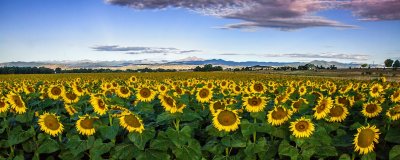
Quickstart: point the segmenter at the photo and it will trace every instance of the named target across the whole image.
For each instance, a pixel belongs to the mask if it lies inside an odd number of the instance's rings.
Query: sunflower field
[[[259,74],[218,72],[216,73],[152,73],[130,74],[70,74],[48,75],[0,75],[0,159],[154,159],[188,159],[192,160],[209,159],[288,159],[297,160],[320,159],[383,159],[400,160],[400,83],[387,81],[384,77],[367,81],[318,77],[284,76]]]

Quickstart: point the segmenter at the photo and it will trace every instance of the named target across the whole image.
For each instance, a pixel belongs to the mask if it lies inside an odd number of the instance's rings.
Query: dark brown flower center
[[[285,118],[287,115],[287,113],[283,108],[279,107],[277,109],[272,112],[272,118],[276,120],[280,120]]]
[[[378,108],[376,104],[368,104],[366,107],[366,112],[370,113],[374,113],[377,109]]]
[[[218,116],[217,118],[219,123],[224,126],[228,126],[232,125],[236,122],[237,116],[236,118],[236,114],[231,111],[228,111],[224,110],[226,111],[221,111]]]
[[[249,99],[249,104],[252,106],[257,106],[261,104],[262,103],[262,99],[258,97],[251,97],[253,98]]]
[[[209,94],[210,94],[208,89],[201,89],[199,93],[199,94],[201,98],[205,98],[209,96]]]
[[[146,98],[150,97],[151,93],[150,89],[146,88],[142,88],[140,91],[140,95],[144,98]]]
[[[361,147],[362,148],[366,148],[371,145],[372,145],[375,135],[375,132],[373,130],[369,129],[362,129],[359,134],[358,137],[358,141],[357,145]]]
[[[86,118],[80,121],[80,126],[84,129],[92,129],[94,128],[93,125],[95,119],[91,118]]]
[[[329,116],[330,115],[332,117],[339,117],[343,115],[344,111],[343,107],[339,106],[333,106],[330,110]]]
[[[295,126],[295,129],[300,132],[302,132],[306,131],[309,127],[309,123],[306,121],[302,120],[302,121],[297,122]]]
[[[60,125],[57,119],[54,115],[47,115],[44,119],[44,123],[47,128],[51,130],[55,130],[59,129]]]
[[[125,123],[129,126],[136,128],[140,127],[141,126],[140,122],[136,116],[132,115],[125,115],[124,117]]]
[[[51,90],[51,92],[52,94],[58,96],[56,95],[60,95],[62,91],[61,90],[61,89],[57,87],[53,87]]]

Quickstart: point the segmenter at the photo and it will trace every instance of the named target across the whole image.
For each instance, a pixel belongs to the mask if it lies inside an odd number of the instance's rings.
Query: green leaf
[[[173,152],[178,160],[195,159],[195,160],[200,159],[201,159],[201,149],[200,145],[196,140],[192,139],[191,138],[188,145],[185,145],[180,148],[175,148],[173,151]]]
[[[89,149],[93,146],[94,142],[94,140],[93,136],[89,136],[88,139],[89,140],[81,140],[78,135],[77,135],[70,138],[66,145],[66,148],[68,148],[74,156],[78,156],[81,153]]]
[[[318,157],[322,157],[323,158],[328,157],[337,156],[338,154],[335,147],[331,146],[323,146],[325,145],[317,147],[316,148],[316,154]]]
[[[136,158],[138,160],[169,160],[170,158],[170,156],[165,152],[149,149],[144,150],[146,151],[142,151],[141,154],[140,152]]]
[[[279,146],[278,151],[279,155],[288,156],[293,160],[297,160],[297,158],[299,155],[298,151],[295,147],[291,146],[287,140],[282,140],[282,141]]]
[[[258,125],[253,123],[249,123],[247,120],[243,120],[240,125],[240,129],[242,134],[244,137],[249,137],[247,136],[253,135],[253,133],[257,131],[257,129]]]
[[[339,158],[339,160],[351,160],[351,159],[350,155],[346,154],[342,154]]]
[[[239,134],[233,134],[235,135],[231,135],[223,137],[221,140],[222,145],[223,145],[227,147],[246,147],[246,139]]]
[[[179,147],[186,144],[190,139],[192,139],[191,135],[192,131],[192,130],[189,126],[185,126],[179,131],[174,130],[176,129],[168,128],[166,132],[166,133],[168,137],[171,141],[176,147]]]
[[[389,142],[400,144],[400,128],[396,127],[398,128],[391,128],[387,133],[385,137],[385,140]]]
[[[15,118],[15,120],[21,123],[25,123],[32,122],[34,116],[34,112],[32,111],[28,112],[27,112],[23,114],[18,114]]]
[[[172,114],[168,112],[164,112],[162,113],[157,116],[156,123],[159,123],[157,124],[161,123],[168,122],[172,120],[175,120],[176,119],[176,115],[174,114]]]
[[[133,159],[139,152],[139,150],[132,144],[123,144],[115,146],[113,152],[111,154],[113,159]]]
[[[103,137],[106,139],[113,140],[117,136],[119,129],[119,127],[114,125],[112,126],[99,126],[98,130],[102,136]]]
[[[149,140],[153,139],[155,135],[155,131],[154,128],[148,128],[150,129],[146,129],[141,133],[133,132],[128,134],[128,136],[129,140],[135,144],[140,150],[144,150],[146,144]]]
[[[90,150],[90,155],[92,159],[102,159],[101,156],[103,154],[109,152],[112,147],[114,147],[114,144],[111,142],[107,143],[103,143],[101,139],[96,139],[96,141],[95,141],[93,146]]]
[[[264,138],[260,138],[256,143],[248,143],[246,149],[245,147],[244,152],[247,156],[251,156],[261,152],[265,152],[266,144],[266,140]]]
[[[390,150],[389,155],[389,159],[392,160],[396,160],[400,159],[400,145],[397,145],[395,146]]]
[[[22,143],[22,147],[25,153],[26,152],[30,153],[32,152],[36,149],[36,145],[34,141],[26,141]]]
[[[167,151],[167,150],[171,144],[172,145],[173,145],[171,141],[168,138],[165,132],[159,132],[157,138],[151,141],[150,144],[150,148],[157,150],[166,151]]]
[[[47,139],[42,143],[41,144],[36,152],[41,153],[51,153],[55,152],[59,150],[59,145],[55,140],[48,138],[50,139]]]
[[[275,137],[283,138],[284,139],[288,137],[289,137],[290,134],[288,129],[281,126],[279,127],[275,127],[267,123],[261,123],[257,128],[257,132],[267,133]]]
[[[196,112],[193,111],[189,109],[187,110],[185,110],[184,114],[182,114],[180,118],[181,118],[181,121],[187,121],[200,120],[202,119],[200,115]]]
[[[25,141],[34,136],[35,136],[36,133],[33,127],[29,129],[26,131],[22,130],[22,127],[20,126],[18,126],[12,130],[11,129],[11,133],[8,136],[8,143],[10,146],[13,145],[21,143]]]
[[[225,147],[221,145],[220,141],[218,140],[214,139],[209,141],[203,146],[203,150],[207,151],[215,155],[219,155],[220,154],[224,151]]]
[[[375,152],[371,152],[367,154],[366,154],[361,157],[361,160],[376,160],[376,153]]]
[[[67,150],[67,151],[62,152],[57,156],[61,159],[66,160],[73,160],[82,159],[84,155],[83,153],[76,156],[74,154],[73,155],[71,151]]]

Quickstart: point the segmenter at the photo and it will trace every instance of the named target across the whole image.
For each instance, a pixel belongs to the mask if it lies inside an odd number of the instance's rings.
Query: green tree
[[[384,61],[385,67],[392,67],[392,65],[394,61],[391,59],[387,59]]]
[[[398,60],[397,60],[393,63],[393,67],[395,70],[400,67],[400,61]]]
[[[364,68],[368,66],[368,64],[362,64],[361,67]]]

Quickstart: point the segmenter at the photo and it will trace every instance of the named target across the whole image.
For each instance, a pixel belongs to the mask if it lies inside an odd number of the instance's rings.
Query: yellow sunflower
[[[265,97],[257,96],[253,96],[251,97],[244,97],[243,100],[243,104],[245,107],[246,111],[251,112],[257,112],[262,111],[265,107],[267,102]]]
[[[374,149],[374,142],[377,143],[379,143],[379,129],[374,125],[372,126],[368,125],[367,127],[363,126],[357,129],[358,132],[356,133],[353,144],[355,145],[355,151],[359,151],[360,154],[366,154],[373,151]]]
[[[352,107],[354,103],[355,102],[354,97],[344,96],[336,96],[335,101],[336,104],[342,105],[346,107]]]
[[[250,87],[250,91],[253,93],[263,93],[265,92],[267,88],[266,87],[263,83],[259,82],[255,82],[253,83],[252,83]]]
[[[312,109],[315,110],[314,115],[314,117],[318,120],[323,118],[327,116],[331,109],[333,105],[333,99],[332,101],[331,97],[320,97],[319,101],[318,99],[318,104]]]
[[[27,108],[26,107],[25,103],[22,99],[20,95],[12,93],[11,93],[7,95],[8,100],[7,100],[10,104],[12,109],[14,109],[18,114],[22,114],[25,113]]]
[[[66,103],[64,107],[67,112],[71,117],[73,115],[78,112],[76,110],[73,106],[67,104]]]
[[[330,118],[329,117],[328,121],[333,122],[340,122],[344,121],[345,117],[346,118],[349,113],[347,107],[345,107],[342,105],[334,105],[330,110],[329,114],[328,114]]]
[[[200,103],[205,103],[210,101],[213,95],[213,91],[206,87],[201,88],[197,89],[196,97],[197,101],[202,102]]]
[[[138,81],[137,77],[135,76],[131,76],[129,79],[129,81],[134,83]]]
[[[215,112],[219,110],[224,110],[226,105],[224,101],[215,101],[211,103],[209,107],[211,113],[213,114],[217,113]]]
[[[74,92],[68,92],[64,90],[62,96],[63,99],[65,103],[69,104],[78,102],[79,100],[78,94],[77,96]]]
[[[6,111],[9,109],[9,105],[6,101],[5,99],[0,99],[0,113],[8,112]]]
[[[306,86],[300,86],[298,90],[300,96],[302,96],[306,94],[307,93],[307,89]]]
[[[371,97],[379,97],[381,92],[383,91],[383,86],[381,84],[375,83],[377,84],[373,84],[370,89],[369,93]]]
[[[142,133],[144,129],[144,126],[142,121],[139,116],[136,115],[130,112],[126,112],[122,113],[120,118],[119,119],[120,125],[124,128],[128,130],[130,132],[135,132]]]
[[[297,101],[293,101],[291,105],[291,107],[294,113],[298,112],[300,108],[303,104],[308,104],[308,101],[306,99],[302,98],[298,99]]]
[[[156,96],[156,92],[152,91],[149,87],[141,87],[140,89],[139,87],[137,94],[136,92],[136,96],[138,100],[144,102],[148,102],[152,101],[155,97]]]
[[[391,96],[390,95],[391,101],[395,103],[400,101],[400,90],[395,91]]]
[[[94,96],[91,96],[90,102],[93,107],[94,110],[97,114],[102,115],[106,114],[106,113],[108,109],[108,108],[105,102],[102,98]]]
[[[41,115],[40,114],[38,121],[39,127],[40,125],[40,130],[44,131],[46,133],[51,135],[52,136],[57,136],[57,135],[62,133],[64,129],[62,124],[59,120],[59,116],[57,116],[53,113],[45,113]]]
[[[94,124],[95,120],[99,119],[96,117],[92,117],[86,114],[87,115],[81,116],[79,116],[79,118],[76,123],[76,128],[79,133],[79,134],[88,136],[93,135],[96,131],[93,124]]]
[[[293,132],[293,135],[297,138],[310,137],[313,133],[315,129],[313,124],[310,119],[307,119],[303,117],[300,117],[302,118],[295,120],[297,121],[291,122],[289,129]]]
[[[217,110],[213,118],[213,123],[214,127],[220,131],[224,131],[228,132],[237,130],[239,127],[240,122],[240,118],[238,115],[237,110],[225,109],[223,110]]]
[[[275,98],[274,100],[274,104],[276,105],[280,105],[286,102],[289,98],[289,94],[287,93],[280,95]]]
[[[131,96],[131,92],[128,87],[122,86],[120,86],[116,91],[117,95],[122,98],[129,98]]]
[[[292,115],[292,111],[285,109],[287,108],[279,107],[274,107],[274,109],[268,112],[267,121],[269,123],[273,125],[273,126],[277,126],[281,125],[290,119],[291,115]]]
[[[159,84],[157,87],[158,91],[160,94],[164,94],[168,91],[166,86],[162,84]]]
[[[364,116],[370,118],[372,118],[378,116],[379,114],[382,110],[382,108],[378,103],[374,102],[369,102],[371,103],[367,103],[363,104],[363,110],[361,111]]]
[[[51,99],[56,100],[60,98],[63,92],[63,88],[57,85],[51,85],[48,89],[48,95]]]
[[[396,106],[391,108],[387,110],[386,115],[392,120],[396,120],[400,119],[400,105],[398,105]]]

